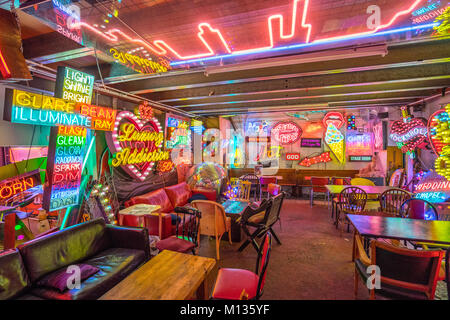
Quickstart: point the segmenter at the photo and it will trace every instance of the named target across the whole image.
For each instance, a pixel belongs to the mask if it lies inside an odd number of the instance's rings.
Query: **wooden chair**
[[[310,204],[312,208],[313,205],[314,195],[318,193],[324,193],[328,200],[329,195],[325,185],[329,184],[329,178],[327,177],[311,177],[310,182],[311,180],[310,200]]]
[[[356,186],[360,185],[365,186],[375,186],[375,183],[372,181],[368,179],[362,178],[354,178],[352,179],[350,184]]]
[[[221,238],[227,231],[228,235],[229,243],[232,244],[231,235],[231,218],[226,216],[225,210],[223,206],[218,203],[212,201],[202,200],[195,200],[191,202],[192,206],[197,209],[202,213],[202,218],[200,221],[200,225],[198,234],[199,238],[200,238],[200,235],[214,236],[216,243],[216,256],[217,260],[220,260],[220,253],[219,253]],[[198,241],[200,244],[200,239]]]
[[[277,184],[273,183],[269,183],[271,184],[268,184],[268,191],[269,197],[273,197],[279,194],[280,194],[281,190],[281,186]]]
[[[347,223],[347,230],[349,233],[349,228],[350,222],[348,221],[347,214],[357,214],[363,212],[367,201],[367,195],[365,191],[358,187],[352,186],[343,189],[339,195],[340,202],[338,204],[338,209],[336,213],[336,229],[338,229],[339,223],[341,221]]]
[[[262,296],[263,292],[272,243],[271,233],[267,232],[258,251],[256,269],[254,273],[250,271],[241,269],[223,268],[219,269],[215,285],[213,290],[212,299],[235,300],[249,300],[258,299]]]
[[[434,299],[435,292],[444,253],[443,251],[437,250],[432,251],[418,250],[397,247],[380,241],[371,241],[370,248],[370,258],[366,255],[361,237],[355,233],[354,244],[355,267],[354,280],[354,292],[355,298],[357,297],[359,276],[366,283],[372,274],[367,271],[368,266],[377,266],[381,272],[380,277],[380,288],[369,288],[370,295],[370,299],[374,300],[377,294],[384,297],[399,299],[426,299],[430,300]]]
[[[176,207],[174,210],[177,216],[176,223],[176,234],[170,237],[164,239],[157,242],[156,246],[159,251],[168,250],[174,251],[182,253],[186,253],[190,251],[194,254],[198,246],[198,233],[201,216],[201,212],[195,208],[189,207]]]
[[[236,200],[246,201],[250,201],[250,193],[252,184],[248,181],[239,180],[237,183],[237,195]]]
[[[392,189],[384,191],[379,197],[380,207],[382,212],[388,213],[394,216],[401,216],[400,208],[405,201],[411,198],[411,194],[403,189],[395,188],[397,189]]]
[[[330,180],[330,184],[333,185],[350,185],[351,183],[352,178],[350,177],[332,177]],[[331,204],[332,208],[331,213],[331,218],[333,218],[339,201],[339,195],[331,199]]]
[[[251,182],[251,193],[253,190],[253,200],[256,201],[261,198],[260,197],[259,193],[260,191],[260,181],[259,177],[254,174],[247,174],[242,176],[238,179],[245,181],[247,181]]]

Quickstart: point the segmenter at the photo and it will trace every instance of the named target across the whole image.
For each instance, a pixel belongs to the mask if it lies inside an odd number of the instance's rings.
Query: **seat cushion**
[[[171,202],[173,207],[182,206],[184,206],[188,201],[188,200],[191,196],[192,195],[189,187],[186,182],[184,182],[168,187],[164,188],[164,189],[168,196]]]
[[[100,269],[100,271],[82,282],[79,289],[69,289],[62,293],[56,290],[44,287],[37,287],[32,289],[31,293],[37,296],[45,299],[68,300],[88,300],[97,299],[108,291],[133,271],[145,261],[145,256],[144,252],[140,250],[117,248],[110,248],[83,262],[83,263],[91,265]]]
[[[33,283],[39,278],[54,271],[69,265],[81,262],[110,247],[112,242],[107,234],[105,220],[101,218],[76,225],[35,239],[18,246],[18,249],[22,257],[30,278]]]
[[[227,268],[223,268],[219,270],[217,278],[212,297],[214,299],[239,300],[244,289],[248,295],[248,299],[252,299],[256,297],[257,288],[259,279],[258,275],[248,270]]]
[[[67,284],[73,276],[73,272],[68,272],[66,267],[51,273],[41,278],[36,284],[37,286],[41,286],[54,289],[60,292],[65,292],[68,288]],[[99,271],[99,269],[95,267],[88,264],[78,264],[76,265],[72,265],[78,267],[80,271],[80,280],[82,281],[90,277]]]
[[[8,299],[15,298],[20,295],[28,289],[31,285],[26,269],[18,250],[8,250],[0,253],[0,300],[4,300]]]
[[[191,251],[194,247],[194,243],[191,242],[184,239],[177,238],[176,236],[172,236],[168,238],[167,238],[156,243],[156,246],[159,251],[168,250],[184,253]]]
[[[129,204],[133,205],[142,203],[144,204],[161,205],[160,212],[167,213],[168,213],[172,212],[174,208],[167,194],[163,188],[135,197],[130,200]]]

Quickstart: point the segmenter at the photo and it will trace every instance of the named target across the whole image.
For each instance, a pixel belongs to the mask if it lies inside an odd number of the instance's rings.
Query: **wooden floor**
[[[311,299],[316,300],[329,299],[333,300],[340,299],[350,300],[354,299],[353,290],[353,282],[354,266],[351,261],[352,245],[352,234],[336,230],[324,201],[316,200],[313,209],[309,205],[309,201],[301,200],[287,199],[284,203],[281,215],[282,219],[282,225],[277,224],[274,228],[283,244],[279,245],[274,241],[270,258],[263,299]],[[250,244],[243,252],[236,252],[240,244],[236,243],[232,245],[223,240],[220,251],[221,259],[218,263],[218,267],[242,268],[254,271],[256,260],[256,252]],[[214,240],[204,236],[201,241],[200,256],[215,257],[215,245]],[[447,299],[446,287],[444,282],[438,284],[436,299]],[[368,299],[368,292],[360,280],[359,299]]]

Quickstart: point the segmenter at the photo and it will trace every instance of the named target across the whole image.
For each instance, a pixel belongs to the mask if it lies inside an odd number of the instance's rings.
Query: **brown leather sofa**
[[[88,222],[76,225],[22,244],[18,248],[0,253],[0,300],[11,299],[27,299],[87,300],[96,299],[105,293],[150,258],[149,237],[146,229],[131,228],[106,225],[104,219],[97,219]],[[68,289],[62,293],[52,288],[40,286],[36,283],[41,279],[79,262],[99,268],[98,272],[82,282],[80,289]]]

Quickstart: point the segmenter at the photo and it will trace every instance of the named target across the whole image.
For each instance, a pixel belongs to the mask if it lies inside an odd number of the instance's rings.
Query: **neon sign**
[[[297,142],[302,134],[302,129],[295,123],[290,121],[288,122],[279,122],[272,128],[271,132],[271,136],[278,142],[284,145],[288,145]]]
[[[300,159],[300,154],[298,153],[286,153],[286,160],[289,161],[299,161]]]
[[[167,72],[171,68],[169,63],[165,63],[168,65],[163,65],[157,62],[135,55],[128,53],[123,52],[118,50],[114,48],[110,48],[110,52],[115,60],[139,73],[146,74],[150,74]]]
[[[268,122],[264,120],[256,120],[254,121],[248,121],[245,133],[246,133],[246,136],[265,136],[269,135],[270,130],[270,126]]]
[[[414,190],[415,194],[415,198],[423,199],[433,203],[437,203],[444,202],[449,198],[450,186],[450,181],[440,175],[437,174],[437,172],[430,171],[424,175]]]
[[[120,166],[133,177],[144,181],[151,171],[153,166],[156,161],[169,160],[169,152],[161,150],[164,138],[161,125],[156,118],[140,120],[134,113],[127,111],[122,111],[117,115],[113,133],[106,135],[108,145],[113,155],[112,166],[116,167]]]
[[[393,16],[387,16],[385,23],[380,23],[372,28],[368,28],[367,23],[361,24],[362,32],[337,36],[327,37],[311,41],[311,31],[321,29],[307,22],[310,0],[293,0],[290,31],[285,32],[284,27],[285,23],[283,14],[276,14],[270,15],[267,19],[267,44],[259,47],[235,50],[230,47],[219,29],[212,27],[210,23],[202,22],[198,24],[198,31],[196,35],[203,47],[203,52],[186,55],[181,54],[164,40],[155,40],[151,43],[147,43],[139,39],[132,38],[118,29],[111,29],[105,32],[96,28],[84,22],[80,22],[77,26],[82,26],[109,41],[114,42],[120,42],[119,35],[129,41],[140,45],[158,55],[172,55],[181,60],[170,63],[173,66],[199,62],[209,60],[219,60],[223,58],[267,52],[275,50],[299,48],[308,45],[322,44],[330,42],[367,37],[377,34],[381,30],[388,28],[398,21],[400,17],[407,15],[416,10],[419,5],[423,0],[408,1],[408,6],[394,10]],[[294,44],[277,47],[278,43],[293,42]],[[300,43],[295,43],[294,41],[301,37],[304,41]],[[430,28],[434,26],[432,24],[425,26],[419,26],[423,28],[427,27]],[[409,31],[401,29],[400,31]]]
[[[62,126],[52,128],[50,136],[49,149],[47,168],[47,180],[44,189],[43,208],[48,211],[58,210],[78,204],[84,154],[87,136],[87,128],[72,126]]]
[[[301,138],[301,141],[300,146],[303,148],[321,148],[322,146],[322,142],[321,144],[322,139],[318,138]]]
[[[356,130],[356,125],[355,116],[353,115],[349,116],[347,116],[347,129],[350,130]]]
[[[2,75],[3,78],[6,79],[11,77],[11,73],[8,67],[2,53],[1,48],[0,50],[0,71]]]
[[[449,34],[450,32],[450,4],[439,17],[437,17],[434,22],[438,25],[435,25],[433,29],[434,31],[433,36],[445,36]]]
[[[449,129],[450,119],[449,113],[450,111],[450,103],[443,109],[439,110],[430,116],[428,123],[428,137],[432,148],[435,153],[438,157],[435,161],[435,169],[438,174],[444,177],[448,180],[450,180],[450,127]]]
[[[91,75],[82,72],[68,67],[63,67],[59,66],[58,69],[57,79],[55,89],[55,96],[60,97],[65,100],[83,103],[90,104],[93,91],[95,77]]]
[[[346,144],[346,153],[350,156],[369,155],[373,153],[372,134],[368,133],[359,133],[352,131],[348,131],[346,138],[347,143]]]
[[[381,122],[380,122],[373,127],[374,139],[374,146],[375,150],[382,150],[383,146],[383,127]]]
[[[342,133],[338,130],[344,123],[344,118],[342,114],[338,112],[330,112],[325,115],[323,120],[323,124],[327,127],[325,134],[325,141],[327,145],[339,163],[343,164],[345,160],[344,149],[344,137]]]
[[[445,0],[444,2],[443,0],[441,5],[441,1],[437,1],[433,3],[432,3],[417,10],[412,12],[413,19],[412,17],[413,24],[417,24],[437,18],[443,14],[444,14],[447,9],[450,8],[450,4],[444,4]]]
[[[19,90],[13,90],[12,96],[8,89],[6,106],[11,106],[10,113],[7,112],[5,118],[14,123],[20,123],[38,125],[56,126],[61,125],[68,125],[81,126],[97,130],[111,131],[114,123],[117,111],[110,108],[95,106],[82,103],[78,103],[48,96]]]
[[[424,148],[428,142],[427,141],[427,137],[428,131],[426,123],[423,119],[419,118],[411,118],[406,108],[402,108],[402,113],[403,119],[393,122],[391,126],[391,132],[390,137],[397,145],[403,153],[408,153],[413,159],[414,155],[415,148]]]
[[[6,201],[15,195],[41,184],[41,180],[39,170],[36,170],[11,178],[4,180],[0,182],[0,198],[2,201]]]
[[[298,163],[300,166],[309,167],[312,165],[320,163],[326,163],[331,161],[330,152],[324,152],[318,156],[312,157],[305,157],[302,161]]]
[[[372,156],[367,156],[351,155],[353,156],[349,156],[349,161],[352,162],[371,162],[372,160]]]

